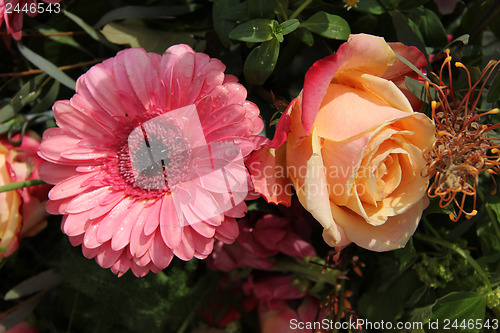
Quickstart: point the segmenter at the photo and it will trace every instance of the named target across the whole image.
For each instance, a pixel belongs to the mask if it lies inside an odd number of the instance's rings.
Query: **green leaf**
[[[493,103],[500,99],[500,70],[496,75],[489,89],[487,97],[487,102],[492,103]]]
[[[228,34],[231,39],[247,42],[263,42],[271,40],[273,37],[273,22],[277,22],[269,19],[254,19],[247,22],[241,24],[236,27]]]
[[[402,271],[413,261],[417,258],[417,252],[414,247],[413,244],[413,239],[410,239],[404,248],[396,250],[393,252],[395,256],[399,259],[400,263],[400,271]]]
[[[112,42],[116,44],[127,44],[133,47],[142,47],[147,51],[161,54],[169,47],[175,44],[186,44],[197,50],[203,49],[204,44],[198,42],[197,38],[197,33],[189,32],[177,32],[156,30],[146,27],[142,21],[134,20],[128,20],[120,23],[115,22],[107,24],[102,31],[103,35]]]
[[[117,46],[110,43],[103,35],[88,24],[79,17],[63,9],[62,12],[70,19],[84,30],[90,37],[111,49],[117,51],[119,50]]]
[[[48,38],[62,44],[71,46],[87,54],[92,57],[94,57],[91,52],[89,52],[86,48],[81,45],[71,36],[67,36],[61,35],[63,36],[49,36]],[[47,27],[42,27],[44,28],[38,28],[38,31],[43,34],[54,34],[62,32],[56,29]]]
[[[436,213],[449,215],[450,214],[455,214],[454,205],[451,204],[443,208],[441,208],[439,204],[440,198],[432,198],[429,205],[424,211],[423,216],[424,214],[424,217],[430,214]]]
[[[401,274],[394,272],[390,275],[386,270],[392,270],[389,265],[384,273],[384,281],[376,281],[372,282],[372,286],[365,291],[358,301],[358,314],[372,321],[389,321],[393,322],[400,318],[404,312],[404,303],[413,292],[421,286],[421,282],[417,279],[412,271],[408,270]],[[376,271],[381,275],[377,276],[381,279],[382,273]],[[388,283],[381,289],[383,283]]]
[[[486,209],[493,211],[495,214],[498,222],[499,220],[500,222],[500,198],[496,197],[497,196],[492,196],[486,204]]]
[[[172,17],[187,14],[193,12],[201,6],[194,4],[186,4],[188,5],[168,6],[125,6],[110,11],[103,15],[94,26],[96,28],[102,27],[108,23],[119,20],[130,19],[148,19]]]
[[[397,35],[398,41],[409,46],[415,46],[428,58],[426,47],[423,41],[416,33],[411,27],[408,19],[402,14],[399,11],[395,10],[392,13],[392,17],[393,25]]]
[[[0,109],[0,123],[6,122],[8,120],[12,118],[27,104],[35,100],[39,96],[40,92],[39,87],[43,83],[47,76],[46,74],[39,74],[32,79],[25,83],[21,88],[13,97],[8,104]]]
[[[26,47],[22,44],[18,42],[17,45],[19,50],[24,57],[38,68],[42,70],[65,86],[75,91],[76,82],[70,77],[62,71],[55,65],[51,62]]]
[[[437,14],[430,10],[426,8],[416,8],[411,11],[411,16],[417,25],[419,30],[422,34],[427,46],[435,47],[440,48],[448,44],[447,33],[440,19]]]
[[[405,77],[405,84],[409,91],[416,97],[425,103],[430,103],[429,97],[426,92],[425,85],[421,82],[409,77]],[[429,88],[429,92],[431,95],[432,100],[436,100],[436,93],[435,89],[431,85]]]
[[[438,299],[432,309],[432,319],[438,319],[441,321],[445,319],[450,320],[452,323],[455,319],[459,321],[474,319],[483,319],[485,314],[486,306],[486,297],[480,293],[468,291],[463,291],[459,292],[452,292],[445,296]],[[478,329],[469,329],[468,332],[478,332]]]
[[[397,8],[402,0],[378,0],[381,4],[387,8],[392,9]]]
[[[272,73],[275,67],[278,58],[280,45],[279,41],[275,37],[269,41],[264,42],[259,46],[253,49],[246,59],[244,66],[244,74],[247,81],[251,84],[262,85]]]
[[[400,2],[397,7],[400,10],[407,10],[415,8],[420,6],[428,2],[430,0],[406,0]]]
[[[350,29],[349,25],[346,20],[339,16],[329,14],[323,11],[321,11],[316,13],[300,25],[300,26],[326,38],[342,40],[347,40],[350,33]]]
[[[354,9],[358,11],[370,13],[376,15],[380,15],[384,13],[385,13],[385,9],[378,0],[361,0],[363,1],[359,1]]]
[[[49,289],[59,284],[61,280],[59,276],[52,270],[48,270],[30,278],[22,282],[7,292],[4,298],[5,301],[21,298],[37,292],[41,291],[45,289]]]
[[[310,47],[314,45],[314,37],[312,33],[308,30],[306,29],[299,29],[295,31],[294,34],[299,40],[305,44]]]
[[[428,323],[431,318],[432,314],[432,309],[434,305],[435,304],[432,304],[427,306],[416,308],[410,312],[410,321],[413,322],[420,322],[424,324]]]
[[[248,14],[251,19],[258,18],[273,18],[274,16],[274,5],[273,1],[267,0],[248,0]]]
[[[10,120],[2,123],[0,123],[0,134],[4,134],[10,131],[12,127],[16,125],[18,123],[23,121],[25,119],[17,119],[23,117],[17,117],[15,118]]]
[[[288,20],[284,22],[282,22],[279,26],[281,34],[284,35],[288,34],[294,31],[298,28],[300,24],[299,20],[295,19],[291,19],[293,20]]]
[[[37,102],[30,111],[30,113],[34,114],[45,111],[52,108],[51,107],[57,98],[59,91],[60,85],[59,81],[54,81],[54,82],[49,90],[40,101]]]
[[[236,23],[234,20],[223,16],[229,11],[240,6],[239,0],[215,0],[212,9],[212,17],[214,29],[216,33],[224,47],[228,47],[230,43],[229,32],[235,27]]]
[[[222,19],[227,20],[233,22],[233,28],[235,24],[236,23],[245,22],[249,20],[250,19],[248,15],[248,4],[245,0],[244,2],[239,3],[227,8],[222,14]]]

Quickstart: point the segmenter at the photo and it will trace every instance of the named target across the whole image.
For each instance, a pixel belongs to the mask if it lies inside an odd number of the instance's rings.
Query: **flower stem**
[[[334,270],[328,270],[327,272],[323,273],[321,268],[314,265],[308,265],[304,262],[298,262],[286,260],[277,262],[269,271],[287,272],[291,272],[300,274],[306,277],[310,280],[316,282],[321,282],[329,284],[335,286],[337,281],[337,276],[340,271]]]
[[[338,308],[337,313],[335,317],[335,322],[340,322],[342,318],[342,315],[344,311],[345,295],[345,281],[343,278],[340,282],[341,287],[340,288],[338,302]],[[336,333],[338,332],[337,328],[335,328],[334,333]]]
[[[291,21],[291,19],[295,19],[313,0],[306,0],[293,12],[289,18]]]
[[[27,187],[45,184],[45,182],[40,179],[32,179],[34,180],[29,180],[18,182],[8,184],[1,186],[0,187],[0,193],[19,189]]]
[[[488,290],[491,291],[492,289],[491,284],[488,277],[486,273],[477,262],[477,261],[472,258],[469,254],[457,245],[439,238],[423,234],[415,234],[414,236],[419,239],[432,244],[437,244],[452,250],[464,258],[476,271],[479,274]]]

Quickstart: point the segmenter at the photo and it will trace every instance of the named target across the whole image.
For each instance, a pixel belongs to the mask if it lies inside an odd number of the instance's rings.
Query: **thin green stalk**
[[[180,327],[177,331],[177,333],[185,333],[195,318],[195,317],[199,312],[199,310],[206,301],[206,299],[211,291],[215,288],[218,280],[213,278],[214,277],[210,277],[211,279],[207,284],[207,288],[201,293],[199,298],[193,308],[183,322]]]
[[[40,179],[32,179],[34,180],[29,180],[18,182],[8,184],[1,186],[0,187],[0,193],[19,189],[27,187],[45,184],[45,182]]]
[[[340,322],[342,318],[342,315],[344,311],[345,293],[345,281],[343,278],[340,282],[341,285],[339,295],[338,302],[338,309],[337,313],[335,317],[335,322]],[[333,333],[337,333],[338,332],[337,328],[335,328]]]
[[[291,19],[295,19],[313,0],[306,0],[295,10],[289,18],[291,21]]]
[[[464,258],[476,271],[479,274],[488,290],[491,292],[492,288],[489,278],[486,273],[477,262],[477,261],[472,258],[469,254],[457,245],[439,238],[419,233],[413,236],[428,243],[440,245],[447,248],[452,250]]]
[[[499,239],[500,237],[500,231],[499,222],[496,216],[496,215],[491,208],[485,205],[484,206],[490,219],[496,234]]]
[[[329,284],[335,286],[336,284],[338,272],[337,270],[328,270],[327,272],[323,273],[321,269],[311,265],[306,265],[292,261],[278,261],[269,271],[287,272],[291,272],[300,274],[306,277],[310,280],[316,282],[321,282]]]

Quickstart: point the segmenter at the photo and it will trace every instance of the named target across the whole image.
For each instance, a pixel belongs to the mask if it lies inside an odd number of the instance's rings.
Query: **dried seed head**
[[[432,147],[423,153],[427,163],[422,173],[433,178],[427,194],[431,198],[440,197],[440,207],[444,208],[453,202],[459,210],[458,215],[450,214],[450,219],[454,221],[458,220],[463,213],[468,219],[477,214],[476,207],[476,187],[478,183],[478,177],[481,172],[486,171],[492,175],[500,174],[500,145],[496,144],[496,138],[489,137],[488,132],[499,127],[499,124],[483,124],[484,116],[498,113],[499,109],[493,109],[486,112],[479,113],[477,108],[487,81],[498,64],[498,61],[490,61],[483,70],[478,81],[472,84],[470,72],[462,63],[456,62],[455,66],[465,71],[468,78],[468,89],[463,96],[453,88],[451,66],[452,59],[449,50],[446,50],[447,56],[441,67],[439,75],[432,73],[438,82],[425,85],[428,96],[432,99],[429,89],[430,85],[437,90],[436,100],[431,101],[431,107],[432,117],[436,125],[436,139]],[[464,210],[465,200],[467,196],[473,197],[473,208],[469,213]],[[443,73],[447,68],[449,84],[444,84]]]

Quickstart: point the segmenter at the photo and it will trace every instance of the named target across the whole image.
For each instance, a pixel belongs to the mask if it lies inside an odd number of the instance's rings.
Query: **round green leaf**
[[[275,37],[269,41],[264,42],[259,46],[253,49],[246,59],[244,66],[244,74],[247,81],[251,84],[262,85],[272,73],[275,67],[278,58],[280,43]]]
[[[273,20],[267,19],[254,19],[239,25],[232,30],[229,34],[229,38],[237,40],[247,42],[263,42],[271,40],[273,37]]]
[[[307,20],[301,24],[301,27],[305,28],[326,38],[342,40],[347,40],[350,33],[350,28],[346,20],[339,16],[329,14],[323,11],[320,11],[313,15]]]
[[[298,28],[300,24],[299,20],[295,19],[291,19],[293,20],[288,20],[284,22],[283,22],[279,25],[280,33],[283,35],[289,34]]]

